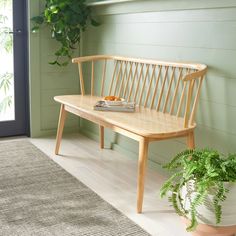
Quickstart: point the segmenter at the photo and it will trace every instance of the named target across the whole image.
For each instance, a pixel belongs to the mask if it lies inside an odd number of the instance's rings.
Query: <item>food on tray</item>
[[[103,99],[106,104],[110,106],[122,106],[125,101],[126,100],[117,96],[105,96],[107,97],[103,97],[105,98]]]
[[[121,101],[121,98],[120,98],[116,96],[106,96],[104,99],[104,100],[109,101]]]

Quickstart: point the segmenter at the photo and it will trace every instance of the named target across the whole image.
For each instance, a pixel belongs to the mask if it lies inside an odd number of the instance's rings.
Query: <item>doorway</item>
[[[28,94],[28,76],[27,59],[28,55],[27,30],[27,9],[26,0],[0,0],[0,137],[20,135],[29,135]]]

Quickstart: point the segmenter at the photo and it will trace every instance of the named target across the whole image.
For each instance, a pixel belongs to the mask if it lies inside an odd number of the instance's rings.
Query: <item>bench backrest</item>
[[[138,105],[150,109],[154,109],[159,112],[168,113],[175,116],[184,118],[184,126],[187,127],[193,124],[200,93],[200,89],[207,69],[206,65],[201,64],[185,63],[167,62],[145,59],[132,58],[117,56],[98,55],[96,56],[91,56],[75,58],[71,61],[78,64],[80,81],[81,95],[89,94],[103,97],[104,96],[113,95],[124,98],[128,101],[133,101]]]

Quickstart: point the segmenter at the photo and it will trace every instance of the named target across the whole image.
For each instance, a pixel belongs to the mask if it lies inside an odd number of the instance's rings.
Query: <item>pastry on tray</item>
[[[104,97],[104,100],[107,101],[121,101],[121,98],[120,98],[116,96],[108,96]]]
[[[115,106],[119,106],[122,105],[125,100],[125,99],[115,96],[106,96],[104,97],[104,101],[105,101],[107,105]]]

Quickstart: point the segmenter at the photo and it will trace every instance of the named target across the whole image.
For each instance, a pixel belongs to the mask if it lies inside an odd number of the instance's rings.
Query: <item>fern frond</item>
[[[184,151],[179,153],[167,164],[163,165],[163,168],[170,169],[171,169],[176,165],[177,161],[180,161],[178,160],[183,159],[183,156],[187,157],[191,156],[194,151],[195,150],[187,150],[189,149],[185,150]]]
[[[179,176],[182,176],[183,173],[181,172],[179,172],[174,174],[166,181],[165,182],[162,186],[160,190],[160,194],[161,198],[163,198],[169,190],[173,188],[173,180]]]
[[[196,217],[196,212],[192,212],[191,210],[191,219],[190,224],[186,229],[187,232],[194,231],[196,228],[198,224]]]
[[[169,199],[169,200],[172,204],[172,206],[173,206],[176,213],[181,216],[185,216],[186,215],[184,210],[183,212],[182,210],[179,206],[179,201],[178,201],[179,199],[178,194],[179,196],[178,191],[179,193],[179,186],[180,188],[179,184],[176,184],[173,190],[174,190],[174,191]]]
[[[216,201],[213,201],[214,210],[215,212],[216,224],[219,224],[221,221],[222,209],[221,205],[218,204],[218,201],[214,202]]]

